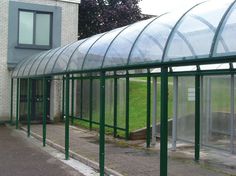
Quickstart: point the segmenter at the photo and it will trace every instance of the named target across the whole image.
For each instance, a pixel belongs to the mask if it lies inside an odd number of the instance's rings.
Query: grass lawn
[[[147,89],[146,78],[131,78],[130,81],[129,116],[129,130],[134,131],[138,129],[146,127],[146,101]],[[210,95],[211,99],[211,107],[213,113],[218,111],[225,112],[230,112],[230,84],[229,79],[224,79],[217,77],[211,77],[211,85],[210,89],[211,93]],[[180,91],[179,98],[179,115],[183,116],[194,113],[194,102],[188,100],[188,91]],[[118,117],[117,121],[118,127],[125,128],[125,96],[121,95],[125,93],[123,89],[122,94],[118,96]],[[173,106],[172,108],[173,100],[173,79],[169,77],[168,104],[168,117],[172,118],[172,114]],[[179,79],[179,90],[185,90],[186,86],[192,88],[194,87],[194,81],[193,77],[183,77]],[[112,97],[107,104],[106,102],[106,124],[113,125],[113,108]],[[161,121],[160,120],[160,79],[158,79],[157,90],[158,88],[157,109],[158,114],[157,117],[157,122]],[[207,86],[207,80],[204,80],[203,105],[205,107],[207,107],[206,103],[208,94],[206,84]],[[89,123],[84,121],[76,120],[76,124],[80,125],[87,128],[89,127]],[[97,122],[99,122],[99,112],[94,112],[93,115],[94,115],[93,119]],[[112,128],[106,128],[106,133],[110,134],[114,133]],[[118,131],[119,136],[124,136],[124,131]],[[99,126],[94,123],[93,128],[98,130]],[[153,86],[151,92],[153,95]],[[153,103],[151,99],[151,108]],[[110,93],[109,96],[113,95],[113,93]],[[151,94],[151,98],[154,96]]]
[[[131,79],[130,80],[130,96],[129,101],[130,99],[129,105],[130,109],[129,114],[130,121],[129,125],[130,131],[134,131],[141,128],[146,127],[146,103],[147,87],[146,78],[133,78]],[[125,128],[125,108],[124,103],[126,102],[122,102],[118,103],[118,126],[122,128]],[[169,115],[171,118],[172,112],[172,97],[173,93],[172,89],[173,87],[172,83],[172,79],[170,79],[169,90]],[[112,114],[110,109],[109,112],[106,112],[106,124],[113,125],[113,117],[110,117]],[[75,120],[75,124],[78,125],[88,128],[89,128],[89,124],[90,123],[79,120]],[[158,94],[157,103],[157,112],[159,112],[157,117],[157,121],[161,120],[160,119],[160,93]],[[109,134],[113,132],[113,129],[109,128],[106,128],[107,133]],[[119,137],[120,136],[124,136],[125,132],[118,130]],[[94,120],[95,118],[98,123],[98,119],[99,113],[94,113],[96,114]],[[97,129],[100,127],[94,123],[93,128],[93,129]],[[160,90],[160,80],[158,80],[158,90]],[[153,95],[153,88],[151,88],[151,92]],[[152,108],[152,104],[151,102],[151,106]]]

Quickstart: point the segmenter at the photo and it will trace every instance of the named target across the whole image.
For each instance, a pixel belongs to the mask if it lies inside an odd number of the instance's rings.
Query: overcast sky
[[[186,7],[187,5],[196,4],[197,2],[201,2],[204,0],[142,0],[139,4],[140,7],[142,11],[142,13],[147,14],[158,15],[178,9],[182,7]]]

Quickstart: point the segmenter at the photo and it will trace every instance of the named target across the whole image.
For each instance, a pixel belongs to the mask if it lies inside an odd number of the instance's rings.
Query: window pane
[[[20,11],[19,18],[19,44],[33,44],[33,14],[32,12],[28,12]]]
[[[50,14],[36,14],[36,29],[35,44],[38,45],[50,45]]]

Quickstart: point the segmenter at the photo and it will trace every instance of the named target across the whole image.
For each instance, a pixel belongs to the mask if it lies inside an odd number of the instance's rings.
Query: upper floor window
[[[52,20],[51,13],[44,12],[32,11],[20,10],[19,13],[19,24],[18,41],[18,45],[23,47],[44,48],[46,49],[51,47],[51,30],[52,32],[51,26]]]

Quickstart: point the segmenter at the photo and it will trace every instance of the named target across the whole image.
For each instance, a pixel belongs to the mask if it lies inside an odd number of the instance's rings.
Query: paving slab
[[[28,141],[27,138],[22,137],[18,132],[9,128],[4,125],[0,125],[0,175],[3,176],[80,176],[84,175],[60,161],[39,148],[39,147]]]
[[[159,176],[160,154],[159,150],[146,149],[137,144],[138,145],[131,145],[124,140],[113,139],[112,137],[107,136],[106,139],[105,157],[105,161],[106,167],[110,168],[114,170],[123,175],[134,176]],[[236,169],[231,167],[230,172],[222,169],[224,167],[211,167],[213,166],[202,162],[197,163],[190,157],[183,157],[185,154],[178,153],[179,157],[175,157],[178,155],[172,156],[171,151],[169,151],[170,155],[168,159],[168,175],[171,176],[219,176],[236,175]],[[98,162],[99,160],[99,137],[97,132],[87,130],[73,127],[70,127],[70,150],[76,153],[93,161]],[[64,145],[64,137],[65,131],[64,126],[60,124],[58,125],[52,124],[54,125],[47,125],[47,139],[63,147]],[[31,125],[32,132],[42,136],[42,125]]]

